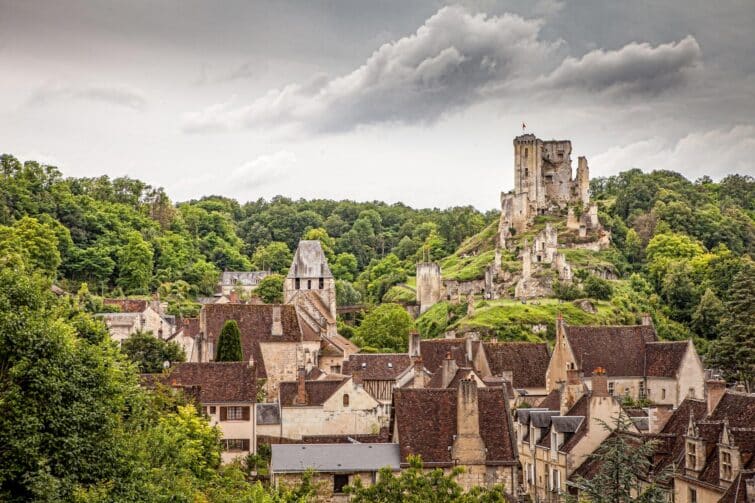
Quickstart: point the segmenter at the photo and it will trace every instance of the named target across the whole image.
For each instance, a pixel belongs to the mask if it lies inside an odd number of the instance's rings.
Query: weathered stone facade
[[[442,286],[440,266],[436,263],[432,262],[417,263],[416,270],[416,297],[417,303],[420,307],[420,314],[424,313],[433,305],[441,300],[443,290]]]

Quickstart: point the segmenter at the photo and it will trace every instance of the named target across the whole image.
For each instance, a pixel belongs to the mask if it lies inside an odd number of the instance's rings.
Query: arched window
[[[348,394],[344,394],[343,397],[343,405],[344,407],[348,407],[349,405],[349,396]]]

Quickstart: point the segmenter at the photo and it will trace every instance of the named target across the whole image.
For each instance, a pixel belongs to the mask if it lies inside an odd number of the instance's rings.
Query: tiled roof
[[[553,390],[536,406],[547,409],[552,410],[560,410],[560,394],[558,390]]]
[[[205,403],[244,402],[256,402],[256,382],[254,369],[245,362],[212,362],[208,363],[179,363],[160,379],[167,385],[174,386],[200,386],[200,402]]]
[[[580,424],[574,434],[559,448],[563,452],[570,452],[586,434],[590,420],[589,413],[590,394],[584,394],[572,407],[566,414],[568,416],[580,416],[586,418]]]
[[[258,368],[258,374],[259,378],[268,377],[259,344],[261,342],[298,342],[304,340],[319,340],[315,334],[303,338],[299,323],[299,318],[293,305],[247,304],[230,304],[212,304],[203,306],[202,315],[206,323],[206,337],[217,346],[217,340],[226,321],[235,320],[240,329],[243,359],[247,361],[252,357]],[[275,308],[280,309],[282,328],[282,335],[272,335],[273,312]]]
[[[420,341],[420,352],[424,365],[430,372],[435,373],[440,367],[449,352],[459,368],[469,366],[466,355],[466,339],[430,339]]]
[[[342,372],[346,375],[350,375],[356,370],[361,372],[361,376],[363,380],[394,380],[402,374],[413,363],[407,353],[399,354],[400,353],[382,354],[377,353],[375,354],[359,354],[351,355],[349,359],[344,362]]]
[[[287,277],[292,278],[321,278],[332,278],[333,276],[330,270],[323,250],[320,241],[316,240],[301,240],[298,244]]]
[[[148,301],[140,299],[120,299],[110,298],[102,300],[104,304],[110,306],[117,306],[120,310],[121,313],[142,313],[148,308]]]
[[[395,419],[401,451],[401,462],[406,463],[409,455],[420,455],[426,466],[452,466],[453,462],[449,447],[453,446],[454,436],[457,432],[457,412],[456,408],[458,391],[454,389],[423,389],[397,389],[394,393]],[[515,452],[511,439],[506,401],[502,388],[478,388],[478,398],[481,436],[487,450],[487,464],[502,464],[515,462]]]
[[[752,503],[747,501],[746,482],[749,479],[755,478],[755,470],[742,470],[737,476],[724,494],[718,502],[719,503]]]
[[[730,427],[752,428],[755,424],[755,394],[748,394],[741,392],[736,392],[727,390],[721,398],[709,419],[713,421],[717,421],[728,420]]]
[[[688,341],[665,341],[663,342],[654,342],[646,344],[646,375],[650,377],[675,377],[681,365],[683,359],[688,349],[689,345]]]
[[[297,395],[298,387],[298,383],[294,381],[281,382],[279,388],[280,404],[284,407],[288,407],[300,405],[305,406],[320,406],[338,390],[347,380],[344,379],[340,380],[331,380],[305,381],[305,386],[307,397],[307,404],[294,404]]]
[[[543,343],[511,342],[482,342],[490,370],[493,375],[499,376],[508,371],[513,371],[513,388],[535,388],[546,387],[545,377],[550,361],[550,357],[547,344]]]
[[[586,377],[590,377],[593,370],[599,367],[605,368],[608,376],[643,376],[645,364],[645,343],[656,341],[656,335],[654,327],[650,325],[622,326],[567,326],[565,328],[567,338],[577,364],[583,370]]]
[[[376,434],[363,434],[341,435],[308,435],[302,436],[301,443],[309,444],[326,443],[388,443],[391,441],[389,428],[382,428],[380,432]]]

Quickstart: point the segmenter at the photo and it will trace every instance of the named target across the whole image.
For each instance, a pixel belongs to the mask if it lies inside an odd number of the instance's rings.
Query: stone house
[[[159,302],[137,299],[127,299],[104,299],[104,305],[117,308],[119,312],[107,313],[97,313],[96,317],[102,319],[105,323],[112,339],[120,343],[131,335],[137,332],[150,332],[157,338],[165,339],[173,334],[175,318],[164,314]]]
[[[296,305],[300,310],[303,321],[309,325],[316,333],[336,334],[336,298],[335,281],[319,240],[301,240],[298,245],[288,273],[284,281],[284,303]]]
[[[394,411],[393,440],[400,445],[401,467],[408,466],[410,456],[419,455],[427,469],[441,468],[448,472],[458,465],[466,469],[457,481],[466,489],[477,486],[489,487],[495,484],[504,484],[507,491],[515,497],[517,493],[518,461],[509,406],[502,387],[479,388],[474,380],[461,380],[457,388],[401,388],[394,391]]]
[[[285,444],[272,446],[271,472],[272,482],[275,486],[293,486],[300,483],[302,474],[309,469],[314,473],[313,481],[317,487],[317,502],[345,502],[350,499],[343,489],[348,485],[353,483],[358,476],[364,486],[368,486],[376,482],[379,470],[388,467],[397,472],[400,466],[399,445],[390,443],[377,444],[351,443],[336,443],[334,444]]]
[[[683,439],[683,448],[673,460],[677,468],[674,473],[673,500],[678,503],[705,503],[745,501],[755,501],[755,394],[726,390],[724,381],[708,381],[708,388],[705,415],[702,419],[690,413]]]
[[[294,305],[256,304],[230,304],[205,304],[200,313],[200,327],[199,360],[203,362],[213,361],[217,340],[225,323],[230,320],[236,320],[240,331],[242,351],[244,361],[253,361],[257,369],[257,378],[264,381],[264,389],[268,400],[274,400],[278,395],[277,385],[283,380],[296,380],[297,370],[300,364],[308,368],[317,367],[320,348],[320,337],[312,331],[305,328]]]
[[[300,439],[305,436],[324,435],[346,435],[375,434],[388,425],[389,419],[389,407],[378,401],[359,384],[349,377],[341,379],[306,380],[306,371],[300,367],[297,381],[280,382],[278,403],[280,407],[281,437],[289,439]]]
[[[200,321],[198,317],[195,318],[183,318],[176,322],[176,331],[165,340],[169,342],[175,342],[181,346],[185,353],[187,362],[199,362],[199,349],[198,344],[200,329]]]
[[[383,353],[372,354],[352,354],[349,359],[343,363],[343,374],[354,376],[355,380],[360,381],[365,390],[373,397],[384,404],[391,404],[393,389],[399,385],[403,376],[413,364],[410,356],[406,353],[397,353],[393,354]]]
[[[223,451],[221,460],[226,463],[256,451],[255,438],[255,423],[252,411],[255,407],[257,388],[254,367],[245,362],[214,362],[210,363],[181,363],[172,368],[168,373],[160,378],[166,385],[185,388],[190,387],[198,388],[198,406],[201,412],[207,416],[213,426],[218,426],[222,434]]]
[[[642,325],[628,326],[568,326],[560,315],[556,324],[556,339],[546,375],[547,388],[549,392],[558,389],[560,382],[565,381],[569,370],[585,369],[584,382],[591,388],[592,374],[587,369],[604,368],[608,377],[608,393],[613,396],[628,396],[634,399],[646,398],[657,404],[670,404],[676,408],[686,396],[702,397],[704,392],[704,369],[692,341],[659,341],[648,316]]]
[[[558,407],[519,408],[516,412],[516,440],[523,473],[522,491],[529,494],[534,501],[560,501],[567,489],[566,482],[611,433],[603,425],[615,422],[616,418],[627,414],[617,399],[609,395],[607,375],[600,373],[593,374],[593,389],[588,391],[577,371],[569,371],[569,380],[560,389]],[[640,431],[633,424],[629,430],[639,435]]]
[[[344,373],[344,369],[347,362],[351,356],[359,352],[360,348],[346,338],[337,333],[320,332],[321,344],[319,356],[319,368],[324,372],[331,374],[340,374]]]
[[[271,274],[269,271],[224,271],[221,275],[218,284],[218,292],[220,296],[226,297],[230,297],[232,292],[240,293],[247,296],[256,289],[262,279]]]

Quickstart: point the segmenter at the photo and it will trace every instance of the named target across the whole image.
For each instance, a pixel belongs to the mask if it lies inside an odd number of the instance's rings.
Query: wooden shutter
[[[221,406],[220,409],[220,421],[227,421],[227,407]]]
[[[242,408],[242,420],[247,421],[251,420],[250,419],[250,408],[249,406],[240,407]]]

